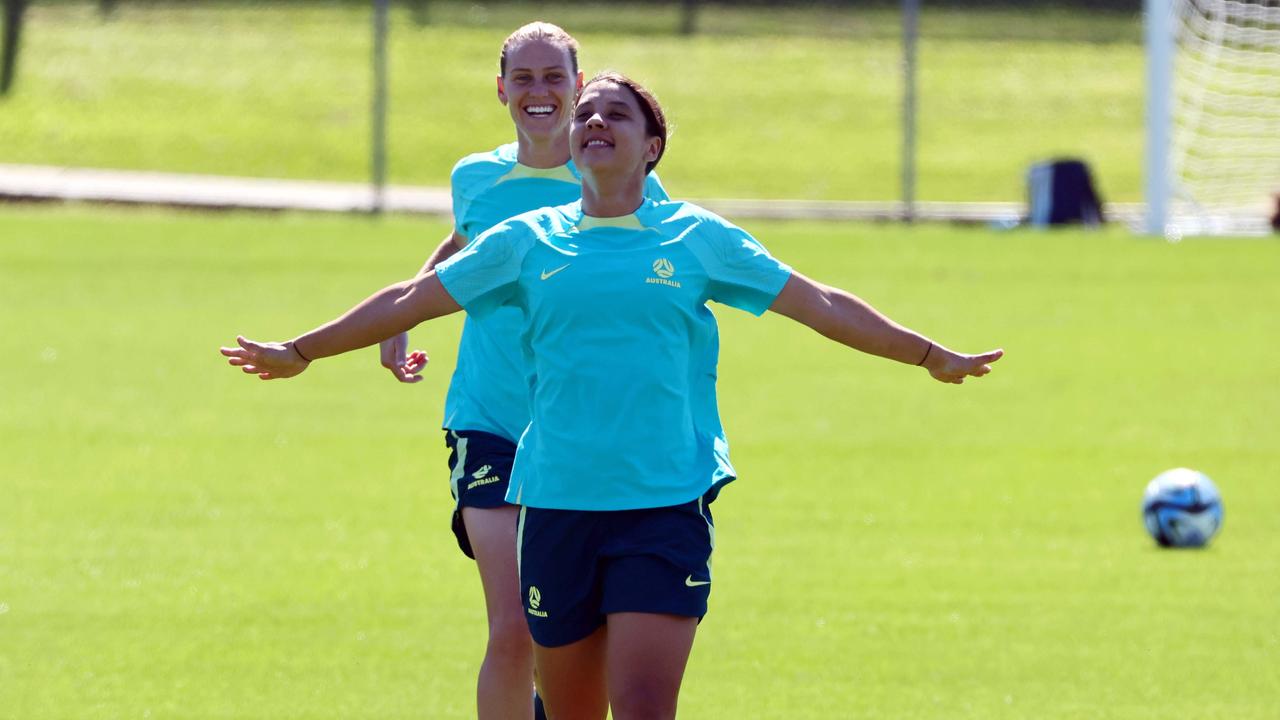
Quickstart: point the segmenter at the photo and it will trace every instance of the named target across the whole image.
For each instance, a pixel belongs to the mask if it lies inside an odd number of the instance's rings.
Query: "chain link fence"
[[[916,40],[914,121],[904,125],[905,47],[903,3],[655,2],[465,2],[418,0],[389,3],[385,23],[385,96],[377,95],[377,2],[75,0],[6,0],[6,47],[17,46],[8,92],[0,101],[0,164],[157,171],[225,176],[444,186],[457,158],[513,140],[510,118],[496,97],[497,54],[504,36],[534,18],[559,23],[581,40],[584,71],[615,68],[633,75],[657,91],[676,127],[661,172],[676,196],[699,198],[784,198],[808,201],[896,201],[907,195],[924,201],[1012,202],[1022,199],[1025,169],[1033,162],[1060,155],[1079,156],[1094,165],[1107,199],[1140,199],[1143,63],[1139,2],[920,2]],[[14,19],[21,6],[23,21],[18,39]]]

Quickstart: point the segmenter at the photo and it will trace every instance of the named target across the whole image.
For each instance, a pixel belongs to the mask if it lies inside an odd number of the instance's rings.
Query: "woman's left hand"
[[[258,375],[262,380],[289,378],[301,374],[309,365],[294,348],[292,342],[280,343],[273,342],[261,343],[237,336],[238,347],[220,347],[221,354],[226,356],[230,365],[240,367],[245,373]]]

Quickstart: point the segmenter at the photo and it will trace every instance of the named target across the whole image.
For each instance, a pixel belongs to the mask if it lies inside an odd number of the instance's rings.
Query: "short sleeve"
[[[744,230],[728,223],[705,222],[707,250],[701,254],[709,280],[708,296],[712,300],[759,315],[768,310],[790,277],[793,269],[774,258],[759,242]]]
[[[435,271],[448,294],[471,315],[483,317],[509,301],[516,291],[523,259],[531,244],[524,239],[530,233],[525,225],[508,221],[499,224],[483,233],[461,250],[436,267]]]
[[[450,177],[451,197],[451,209],[453,216],[454,228],[465,236],[464,227],[464,219],[471,203],[465,188],[466,183],[462,171],[465,159],[455,165]]]
[[[666,201],[670,199],[656,172],[651,172],[646,176],[645,191],[645,196],[649,199],[660,201]]]

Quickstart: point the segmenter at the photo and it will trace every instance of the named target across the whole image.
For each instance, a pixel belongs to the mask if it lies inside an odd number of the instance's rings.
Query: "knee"
[[[506,619],[496,619],[490,623],[488,645],[488,655],[493,658],[513,662],[532,663],[532,642],[527,625],[522,617],[514,620]]]
[[[678,694],[678,688],[669,688],[667,683],[657,682],[635,682],[612,693],[610,702],[614,720],[670,720],[675,718]]]

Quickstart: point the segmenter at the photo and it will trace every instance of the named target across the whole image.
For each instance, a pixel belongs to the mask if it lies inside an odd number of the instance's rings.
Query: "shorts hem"
[[[698,608],[676,608],[670,607],[656,608],[651,605],[641,606],[629,606],[625,603],[615,607],[602,608],[601,612],[606,616],[619,613],[630,613],[664,615],[695,618],[701,620],[707,613],[707,608],[703,606]]]
[[[566,646],[585,639],[605,625],[603,616],[600,621],[589,627],[581,626],[568,633],[561,627],[556,628],[557,632],[552,633],[538,632],[531,621],[529,625],[530,633],[534,642],[541,647],[554,648]],[[555,635],[548,639],[545,635]]]

